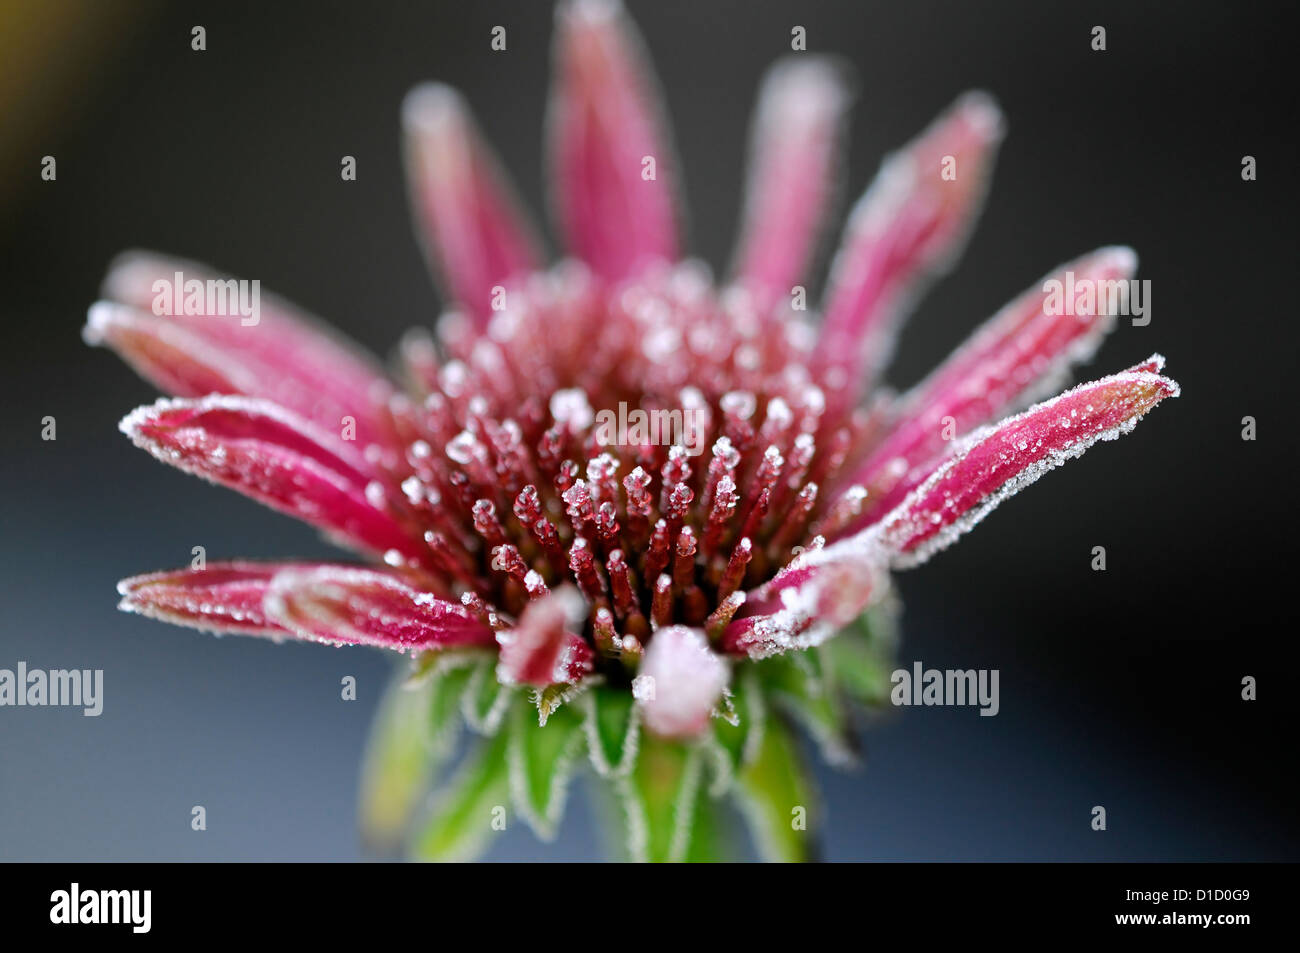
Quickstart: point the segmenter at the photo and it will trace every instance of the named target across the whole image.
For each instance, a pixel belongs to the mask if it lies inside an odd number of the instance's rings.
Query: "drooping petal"
[[[82,336],[88,344],[109,346],[139,374],[167,394],[178,397],[197,397],[213,394],[241,395],[266,399],[298,413],[347,442],[365,446],[375,441],[386,445],[392,430],[379,402],[361,408],[338,401],[332,391],[316,392],[299,379],[266,362],[247,349],[233,348],[210,339],[195,329],[131,306],[103,300],[91,306]]]
[[[860,536],[877,533],[885,546],[894,553],[893,564],[902,567],[916,565],[953,542],[1007,498],[1066,461],[1079,456],[1099,440],[1112,440],[1132,429],[1140,417],[1165,398],[1179,395],[1177,383],[1154,372],[1163,362],[1157,355],[1137,368],[1082,385],[972,435],[894,510]]]
[[[641,708],[646,727],[658,736],[668,738],[686,738],[698,736],[708,725],[711,715],[730,679],[729,667],[722,657],[712,651],[702,631],[685,626],[676,625],[658,629],[650,639],[633,685],[633,692]]]
[[[1089,313],[1064,312],[1054,298],[1053,282],[1072,287],[1125,288],[1136,269],[1136,256],[1129,248],[1104,248],[1060,267],[998,312],[982,326],[933,373],[900,401],[898,416],[887,435],[845,484],[865,487],[870,494],[856,526],[866,525],[898,503],[913,484],[907,477],[916,467],[925,466],[927,474],[955,439],[998,416],[1059,389],[1071,365],[1089,359],[1103,336],[1114,325],[1114,314],[1099,308]]]
[[[427,259],[445,294],[463,307],[481,328],[492,312],[493,288],[536,269],[541,261],[536,234],[498,162],[482,138],[460,93],[442,84],[424,84],[409,92],[401,110],[405,137],[407,175],[419,232]]]
[[[90,307],[83,337],[88,344],[109,346],[143,377],[168,394],[180,397],[197,397],[212,393],[254,393],[261,382],[249,363],[233,360],[224,350],[212,346],[201,337],[186,328],[135,308],[101,300]]]
[[[405,651],[467,645],[491,646],[494,640],[490,627],[472,610],[414,585],[410,579],[383,570],[338,566],[327,566],[280,572],[274,577],[263,601],[267,617],[302,640],[375,646]]]
[[[312,568],[310,564],[231,561],[210,564],[203,570],[188,569],[158,572],[123,579],[117,586],[121,599],[117,608],[171,623],[214,632],[265,636],[280,639],[291,634],[266,616],[262,604],[272,578],[280,571]]]
[[[822,331],[813,362],[828,373],[834,413],[854,404],[889,357],[902,311],[928,280],[946,269],[957,256],[982,203],[996,150],[1003,133],[1002,115],[989,97],[980,93],[967,93],[917,139],[885,161],[877,177],[852,212],[831,272]]]
[[[674,262],[678,256],[678,223],[674,155],[660,106],[656,83],[636,31],[617,0],[572,0],[557,8],[556,71],[548,120],[558,220],[570,250],[601,277],[614,282],[632,275],[655,261]]]
[[[889,555],[875,538],[862,533],[826,547],[804,551],[767,583],[750,593],[736,620],[723,632],[722,647],[728,652],[762,658],[794,650],[805,649],[822,643],[888,593],[887,563]]]
[[[215,483],[235,489],[271,507],[315,525],[352,544],[380,554],[392,549],[410,558],[427,559],[427,552],[414,532],[408,532],[391,510],[389,492],[358,453],[292,412],[266,401],[236,396],[215,395],[199,399],[164,399],[131,412],[118,426],[133,442],[159,459]]]
[[[783,60],[770,70],[764,80],[751,134],[751,156],[743,223],[737,252],[736,281],[750,289],[760,301],[771,301],[788,294],[802,278],[814,252],[819,230],[837,185],[843,127],[850,97],[842,70],[827,59],[797,57]]]
[[[130,334],[112,324],[124,321],[122,311],[93,310],[87,336],[117,349],[135,368],[159,386],[168,386],[170,376],[159,366],[156,354],[146,360],[144,351],[181,346],[189,360],[229,370],[239,365],[245,372],[227,382],[249,396],[266,397],[299,412],[327,430],[339,433],[345,416],[356,419],[358,444],[387,442],[390,438],[383,407],[393,389],[375,358],[331,328],[260,289],[260,282],[243,285],[251,316],[244,316],[235,304],[239,294],[237,279],[218,275],[202,265],[145,252],[130,252],[116,258],[103,283],[104,297],[184,329],[189,335],[163,339],[163,333],[137,319]],[[156,341],[142,344],[141,335],[148,334]],[[211,353],[195,349],[196,341]],[[187,286],[200,293],[190,296]]]
[[[497,677],[505,684],[526,684],[541,688],[556,684],[577,682],[593,669],[592,649],[575,630],[582,622],[586,614],[585,604],[575,588],[564,586],[528,604],[514,628],[496,633],[501,649]]]

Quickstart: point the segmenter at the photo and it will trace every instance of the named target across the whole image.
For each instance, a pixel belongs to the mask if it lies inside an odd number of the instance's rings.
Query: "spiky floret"
[[[158,458],[301,518],[373,560],[371,565],[232,562],[123,580],[122,608],[201,629],[410,651],[414,665],[383,702],[364,775],[363,824],[380,841],[402,831],[463,723],[486,739],[445,785],[415,846],[420,856],[460,859],[483,849],[507,800],[543,837],[553,834],[582,751],[621,802],[629,853],[647,859],[702,859],[712,854],[717,796],[734,792],[764,857],[806,857],[810,839],[790,822],[792,808],[816,812],[790,727],[801,724],[834,764],[853,759],[846,703],[880,701],[893,642],[888,572],[923,562],[1045,471],[1129,430],[1156,403],[1179,392],[1159,357],[1021,410],[1057,389],[1115,322],[1096,296],[1062,311],[1046,290],[1056,281],[1123,293],[1137,266],[1130,249],[1104,248],[1057,268],[991,318],[931,376],[900,398],[875,386],[906,305],[955,258],[980,207],[1004,124],[990,97],[968,93],[886,164],[852,212],[819,316],[803,308],[802,278],[832,194],[847,96],[841,68],[811,56],[777,66],[764,84],[756,116],[744,227],[730,276],[716,284],[703,264],[680,258],[677,164],[636,32],[611,0],[577,0],[560,6],[549,133],[558,220],[572,257],[545,269],[531,225],[457,92],[422,85],[403,104],[407,165],[419,234],[433,273],[454,305],[432,332],[414,331],[401,342],[396,383],[358,349],[284,302],[266,297],[258,316],[221,313],[199,292],[176,313],[158,307],[158,281],[227,287],[199,266],[137,252],[114,263],[84,336],[109,346],[172,397],[127,415],[122,431]]]
[[[569,265],[508,292],[517,298],[478,335],[454,324],[441,341],[450,361],[422,373],[408,360],[421,395],[394,417],[408,449],[388,477],[403,488],[410,518],[422,526],[438,571],[482,596],[497,628],[506,628],[528,605],[566,584],[577,587],[587,605],[580,632],[595,651],[594,668],[610,677],[624,677],[653,630],[676,623],[707,629],[716,642],[741,601],[727,597],[754,587],[844,517],[832,515],[819,488],[833,487],[862,447],[860,424],[823,428],[824,395],[807,371],[808,334],[785,315],[754,310],[743,292],[719,298],[697,267],[687,265],[612,291],[600,287],[583,269]],[[624,433],[607,424],[617,411]]]

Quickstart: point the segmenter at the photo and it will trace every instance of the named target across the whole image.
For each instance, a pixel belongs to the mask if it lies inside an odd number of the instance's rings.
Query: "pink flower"
[[[806,53],[770,73],[758,106],[742,232],[732,273],[718,286],[701,263],[682,259],[677,162],[638,37],[615,3],[583,0],[561,6],[548,131],[556,215],[569,257],[546,270],[533,228],[457,92],[435,84],[413,90],[402,107],[412,199],[428,262],[452,306],[435,332],[407,336],[396,381],[358,348],[281,301],[264,299],[255,325],[219,313],[155,314],[156,281],[213,277],[194,265],[136,252],[114,263],[85,330],[172,396],[127,415],[121,430],[159,459],[305,520],[372,561],[368,567],[232,562],[123,580],[122,609],[213,631],[427,652],[460,646],[498,653],[497,680],[556,699],[598,682],[631,693],[634,679],[645,726],[661,738],[696,736],[727,709],[728,683],[749,660],[817,646],[887,594],[890,570],[920,564],[1046,470],[1130,429],[1156,403],[1179,392],[1159,357],[1014,413],[1058,388],[1072,364],[1088,358],[1115,319],[1105,313],[1052,315],[1040,281],[986,323],[925,381],[897,399],[876,387],[905,306],[957,255],[981,204],[1004,123],[988,96],[968,93],[885,165],[851,214],[818,320],[801,309],[805,272],[830,202],[848,96],[837,70]],[[708,436],[696,457],[681,438],[611,442],[595,421],[621,404],[669,423],[690,413]],[[1132,278],[1137,260],[1131,250],[1105,247],[1053,271],[1099,282]]]

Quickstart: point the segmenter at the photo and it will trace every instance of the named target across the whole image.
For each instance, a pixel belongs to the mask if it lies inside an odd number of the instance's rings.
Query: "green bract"
[[[842,766],[854,764],[853,710],[880,705],[887,698],[895,633],[893,607],[881,606],[817,648],[785,656],[736,663],[730,691],[714,717],[711,731],[690,743],[661,739],[643,730],[639,708],[627,686],[595,683],[562,701],[547,692],[502,686],[495,677],[495,653],[478,650],[447,650],[423,655],[392,680],[376,715],[363,772],[360,799],[361,827],[369,843],[380,848],[404,845],[414,859],[437,861],[473,860],[491,848],[495,836],[521,820],[543,841],[555,837],[572,781],[581,773],[591,782],[597,813],[604,816],[612,847],[622,859],[650,861],[719,861],[738,857],[733,817],[743,818],[759,858],[796,862],[814,857],[823,811],[801,748],[803,740],[815,744],[829,762]]]

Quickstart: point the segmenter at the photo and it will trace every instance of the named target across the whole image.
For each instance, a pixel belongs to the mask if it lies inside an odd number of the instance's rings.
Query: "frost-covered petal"
[[[548,119],[557,216],[569,249],[600,277],[613,281],[629,277],[655,261],[673,262],[678,258],[678,229],[674,155],[660,106],[657,85],[635,29],[617,0],[573,0],[558,7],[554,81]]]
[[[908,147],[887,158],[873,183],[853,210],[831,271],[822,329],[814,363],[827,372],[836,410],[852,405],[891,355],[893,337],[903,310],[925,282],[948,267],[964,242],[983,199],[996,149],[1004,131],[1000,111],[987,94],[967,93]]]
[[[131,412],[119,426],[135,443],[164,462],[218,484],[235,489],[275,509],[297,517],[362,548],[382,553],[394,549],[410,558],[423,559],[427,552],[416,538],[400,524],[386,501],[388,493],[363,458],[345,443],[323,433],[298,415],[267,401],[235,396],[211,396],[199,399],[164,399]]]
[[[117,586],[121,599],[117,608],[171,623],[223,634],[227,633],[265,636],[278,639],[286,637],[290,633],[265,615],[262,604],[272,578],[280,571],[310,568],[312,564],[231,561],[212,563],[202,570],[190,569],[156,572],[123,579]]]
[[[724,631],[722,645],[727,652],[761,658],[819,645],[857,617],[865,609],[888,593],[887,563],[889,554],[874,536],[859,534],[824,548],[812,549],[800,554],[774,578],[749,594],[739,616]]]
[[[1140,417],[1163,399],[1179,395],[1179,385],[1155,372],[1163,363],[1157,355],[1137,368],[1087,383],[967,437],[960,448],[877,525],[843,542],[878,533],[883,544],[895,554],[893,561],[896,566],[916,565],[950,544],[1004,500],[1059,465],[1080,455],[1099,440],[1112,440],[1132,429]]]
[[[256,394],[264,380],[247,361],[241,361],[187,328],[136,308],[101,300],[90,307],[83,337],[88,344],[109,346],[144,378],[166,393],[177,397],[197,397],[212,393],[237,394]]]
[[[801,57],[784,59],[769,71],[763,83],[753,125],[744,217],[737,252],[736,279],[765,302],[790,294],[810,263],[820,228],[838,182],[837,161],[840,155],[843,126],[850,98],[842,70],[825,58]]]
[[[730,670],[723,658],[713,652],[701,630],[675,625],[659,629],[651,638],[634,682],[633,691],[642,710],[646,727],[658,736],[668,738],[686,738],[696,736],[704,730],[730,678]]]
[[[407,578],[382,570],[334,566],[326,566],[278,573],[273,579],[263,604],[268,617],[303,640],[369,645],[406,651],[464,645],[492,645],[492,631],[474,611],[416,586]]]
[[[593,654],[589,645],[574,630],[580,627],[586,613],[584,601],[574,588],[566,586],[529,603],[513,628],[498,632],[496,638],[501,648],[497,677],[505,684],[528,684],[542,689],[551,685],[577,682],[592,670]]]
[[[865,486],[870,495],[858,525],[865,525],[900,502],[910,484],[904,479],[913,468],[926,464],[950,448],[952,440],[1012,409],[1059,389],[1071,365],[1089,359],[1103,335],[1114,325],[1114,314],[1098,307],[1090,313],[1064,313],[1053,299],[1052,281],[1078,288],[1123,289],[1136,270],[1136,255],[1126,247],[1102,248],[1055,270],[993,316],[939,367],[900,402],[897,421],[846,484]]]
[[[258,287],[259,306],[255,318],[242,316],[225,290],[227,306],[210,309],[206,287],[235,287],[236,280],[216,273],[201,264],[139,251],[120,255],[111,266],[102,286],[104,297],[181,327],[213,350],[209,362],[229,368],[237,359],[256,379],[240,378],[238,393],[270,398],[305,415],[326,429],[338,432],[346,415],[357,420],[357,443],[386,443],[391,439],[383,408],[393,389],[374,357],[330,327]],[[176,313],[172,289],[194,281],[202,283],[206,291],[196,313]],[[121,351],[131,364],[161,387],[162,381],[146,372],[137,352]],[[105,334],[102,341],[116,348],[120,335]],[[93,322],[86,331],[92,338],[96,333]]]
[[[448,296],[464,308],[482,327],[492,312],[493,288],[536,269],[540,260],[535,233],[498,162],[482,138],[461,95],[443,84],[424,84],[411,91],[404,102],[402,113],[406,150],[406,170],[420,237],[431,268]]]

